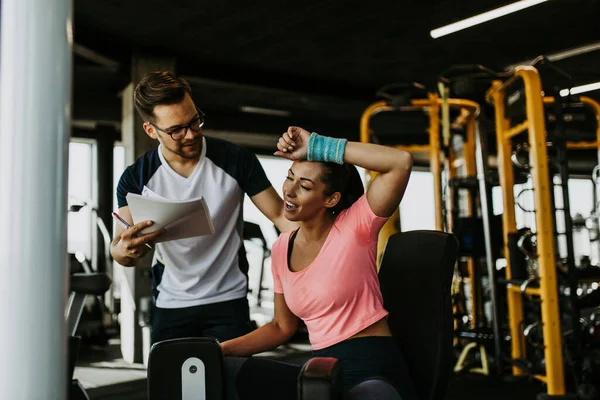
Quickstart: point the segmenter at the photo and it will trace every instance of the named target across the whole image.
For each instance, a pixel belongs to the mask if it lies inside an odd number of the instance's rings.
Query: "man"
[[[283,215],[283,202],[268,180],[256,156],[246,149],[222,140],[203,136],[204,113],[192,102],[190,84],[167,72],[156,72],[145,75],[134,91],[135,105],[144,122],[143,127],[148,136],[159,141],[159,146],[145,154],[123,172],[117,187],[119,213],[132,227],[125,229],[118,224],[111,247],[111,254],[118,263],[125,266],[133,266],[150,250],[146,243],[153,243],[164,231],[138,235],[141,230],[151,225],[152,221],[142,221],[134,225],[126,200],[127,192],[179,200],[186,200],[203,196],[207,203],[216,231],[213,235],[157,243],[152,268],[155,305],[152,320],[152,342],[181,337],[208,336],[226,340],[248,333],[250,329],[249,309],[247,299],[247,277],[248,265],[242,239],[242,215],[244,192],[248,195],[257,208],[273,222],[281,232],[292,228]]]

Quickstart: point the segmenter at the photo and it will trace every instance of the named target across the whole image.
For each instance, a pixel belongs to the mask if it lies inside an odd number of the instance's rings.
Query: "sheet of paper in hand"
[[[144,196],[130,193],[126,196],[129,208],[134,224],[146,220],[154,221],[153,225],[141,231],[141,233],[149,233],[163,228],[167,229],[165,233],[157,239],[157,242],[162,242],[198,236],[209,235],[214,234],[215,230],[213,224],[206,202],[202,197],[194,199],[182,201],[166,199],[161,197],[156,197]]]

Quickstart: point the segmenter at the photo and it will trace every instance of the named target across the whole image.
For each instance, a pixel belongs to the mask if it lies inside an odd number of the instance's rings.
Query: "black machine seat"
[[[109,289],[112,282],[111,278],[104,273],[76,273],[71,275],[70,286],[70,291],[75,293],[98,296],[102,295]]]
[[[224,374],[224,363],[219,344],[215,339],[207,338],[183,338],[179,339],[171,339],[156,343],[152,346],[148,364],[148,400],[226,400],[226,389]]]
[[[458,251],[458,243],[453,235],[437,231],[411,231],[394,234],[390,237],[385,248],[379,273],[380,285],[384,301],[384,306],[389,313],[388,322],[391,331],[404,355],[410,376],[414,382],[419,400],[433,400],[442,399],[446,391],[451,370],[453,339],[453,317],[451,301],[451,289],[453,273]]]

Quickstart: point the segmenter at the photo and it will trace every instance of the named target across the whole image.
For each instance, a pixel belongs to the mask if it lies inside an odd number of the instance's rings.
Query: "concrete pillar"
[[[150,253],[134,268],[118,267],[125,280],[121,286],[121,346],[123,357],[126,361],[138,363],[146,362],[149,345],[149,328],[142,329],[141,323],[145,306],[151,295],[151,266],[152,254]],[[134,88],[145,74],[153,71],[164,70],[174,72],[175,68],[175,60],[170,58],[155,58],[136,53],[132,59],[131,83],[124,89],[122,96],[123,115],[122,126],[122,140],[125,147],[126,157],[126,165],[130,165],[147,151],[155,147],[159,144],[147,136],[142,127],[143,122],[135,109],[133,98]]]
[[[111,215],[113,207],[113,185],[114,144],[117,138],[117,132],[113,126],[101,126],[96,129],[97,159],[97,194],[96,198],[97,210],[97,218],[101,218],[109,232],[113,222]],[[105,272],[112,276],[112,269],[109,264],[110,258],[109,252],[111,248],[105,249],[104,244],[104,239],[102,233],[98,229],[98,253],[97,257],[98,261],[97,271],[101,272]]]
[[[71,115],[71,90],[72,0],[3,0],[1,25],[0,104],[0,208],[0,312],[3,322],[0,334],[0,399],[65,399],[67,384],[67,332],[65,319],[68,279],[66,251],[67,175],[68,144]]]

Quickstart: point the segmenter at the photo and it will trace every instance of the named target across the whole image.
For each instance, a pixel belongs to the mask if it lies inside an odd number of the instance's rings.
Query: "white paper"
[[[215,232],[208,208],[205,201],[202,197],[190,200],[180,201],[167,199],[157,196],[145,196],[129,193],[126,195],[128,205],[134,224],[147,220],[153,221],[153,225],[141,231],[142,234],[149,233],[165,228],[166,232],[155,241],[160,242],[213,234]]]

